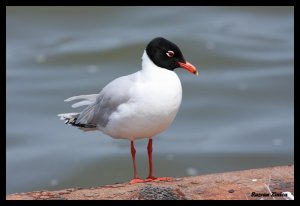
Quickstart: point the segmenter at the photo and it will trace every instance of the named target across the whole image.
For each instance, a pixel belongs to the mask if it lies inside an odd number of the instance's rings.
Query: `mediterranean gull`
[[[121,139],[128,139],[131,143],[131,152],[134,170],[134,177],[130,182],[130,184],[153,181],[163,181],[170,180],[170,178],[162,177],[158,178],[153,176],[152,157],[152,142],[154,137],[168,128],[174,119],[180,106],[182,98],[182,88],[180,80],[174,70],[179,67],[185,69],[191,73],[198,75],[196,67],[186,61],[177,45],[161,37],[157,37],[150,41],[143,53],[142,60],[142,69],[130,75],[120,77],[112,81],[103,88],[99,94],[95,94],[83,95],[71,97],[65,100],[67,102],[75,100],[79,102],[72,105],[73,109],[82,106],[87,107],[78,113],[67,113],[58,115],[66,124],[75,126],[84,131],[90,131],[99,130],[114,138]],[[137,174],[135,155],[136,151],[134,145],[134,141],[143,138],[148,138],[148,144],[149,176],[144,180],[140,179]]]

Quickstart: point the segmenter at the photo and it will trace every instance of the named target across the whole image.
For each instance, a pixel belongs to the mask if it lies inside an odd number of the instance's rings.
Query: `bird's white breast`
[[[175,72],[155,66],[144,52],[143,59],[143,69],[129,76],[132,81],[132,85],[129,91],[131,97],[129,101],[119,106],[115,112],[111,114],[109,121],[105,128],[102,128],[102,131],[115,138],[124,138],[133,140],[143,138],[150,138],[162,132],[171,124],[175,117],[181,104],[182,94],[182,89],[180,80]]]

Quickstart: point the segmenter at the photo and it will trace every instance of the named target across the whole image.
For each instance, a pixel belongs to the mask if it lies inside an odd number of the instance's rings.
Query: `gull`
[[[74,108],[86,106],[80,113],[66,113],[58,115],[66,124],[77,127],[84,131],[92,131],[99,130],[113,138],[120,139],[127,139],[130,141],[133,164],[134,175],[130,183],[131,184],[153,181],[167,181],[171,178],[163,177],[155,177],[153,172],[152,151],[152,146],[153,138],[168,128],[174,120],[180,106],[182,99],[182,89],[181,82],[174,70],[177,68],[182,68],[193,74],[198,75],[196,67],[187,61],[185,59],[181,51],[177,45],[162,37],[158,37],[151,40],[146,47],[142,56],[142,69],[130,75],[120,77],[115,79],[109,83],[97,94],[92,94],[69,97],[65,102],[78,101],[71,106]],[[147,146],[149,166],[149,176],[144,180],[138,177],[135,158],[136,154],[134,141],[148,137],[148,146]]]

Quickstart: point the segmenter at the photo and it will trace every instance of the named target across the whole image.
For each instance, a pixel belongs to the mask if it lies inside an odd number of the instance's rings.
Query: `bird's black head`
[[[161,37],[157,37],[150,41],[146,48],[146,51],[149,57],[153,62],[155,64],[160,67],[165,68],[169,70],[173,70],[181,66],[177,62],[181,62],[185,63],[186,62],[178,46],[171,42]]]
[[[190,63],[185,60],[178,46],[171,42],[161,37],[157,37],[150,41],[146,48],[146,52],[147,54],[154,64],[158,66],[172,71],[176,68],[180,67],[185,69],[194,74],[198,75],[197,68]]]

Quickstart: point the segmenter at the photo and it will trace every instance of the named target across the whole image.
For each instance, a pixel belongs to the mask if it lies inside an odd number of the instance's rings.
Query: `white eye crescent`
[[[165,54],[169,57],[173,57],[174,56],[174,52],[170,50],[171,51],[169,51]]]

